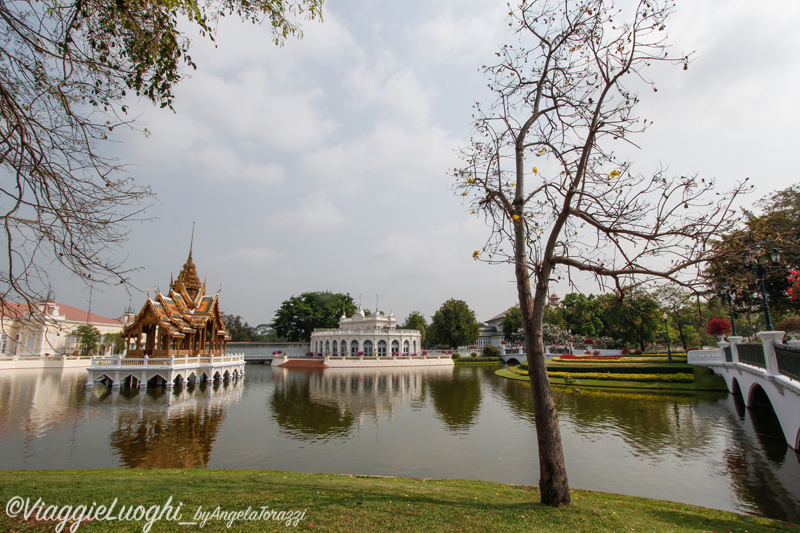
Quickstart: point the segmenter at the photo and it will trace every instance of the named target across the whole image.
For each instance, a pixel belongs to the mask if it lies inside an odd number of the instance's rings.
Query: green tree
[[[233,15],[252,23],[267,23],[277,44],[292,35],[300,35],[298,19],[320,17],[322,0],[176,0],[170,1],[24,0],[0,3],[0,117],[0,165],[5,175],[0,197],[2,223],[8,262],[0,273],[0,303],[21,299],[30,302],[40,299],[39,287],[48,287],[47,274],[53,261],[90,283],[127,283],[130,270],[117,260],[114,248],[126,240],[126,223],[141,218],[151,191],[122,174],[122,164],[104,155],[101,147],[118,128],[142,127],[126,112],[129,97],[146,99],[160,107],[172,108],[175,86],[196,66],[190,55],[190,41],[186,34],[197,32],[212,39],[218,17]]]
[[[356,312],[356,306],[349,294],[326,292],[307,292],[284,301],[276,313],[272,326],[277,335],[293,342],[308,341],[313,330],[317,328],[336,328],[341,314],[349,316]]]
[[[654,296],[662,308],[668,315],[672,325],[677,330],[677,336],[672,338],[673,342],[680,343],[684,350],[694,347],[699,347],[703,342],[701,335],[707,321],[703,319],[704,314],[703,310],[709,306],[699,300],[699,296],[677,285],[672,284],[659,287],[655,292]]]
[[[564,318],[565,313],[562,307],[547,305],[544,310],[543,321],[546,324],[550,324],[556,326],[561,329],[565,330],[569,329],[565,317]]]
[[[569,329],[574,334],[575,338],[582,337],[590,337],[595,338],[601,336],[604,330],[604,326],[601,317],[601,311],[599,303],[595,295],[591,295],[587,296],[579,293],[570,293],[565,296],[562,302],[563,308],[563,318]]]
[[[126,349],[126,342],[125,338],[123,338],[121,333],[106,334],[103,339],[104,343],[111,345],[112,349],[112,354],[123,354]]]
[[[744,223],[739,227],[725,234],[715,247],[717,255],[709,265],[706,272],[709,277],[709,297],[717,297],[717,286],[728,284],[735,294],[735,310],[746,313],[762,313],[762,300],[756,274],[746,264],[744,257],[758,246],[766,253],[775,247],[782,252],[782,264],[773,266],[767,261],[762,261],[766,271],[764,279],[770,308],[778,314],[786,314],[800,310],[800,301],[791,301],[787,294],[789,286],[787,266],[800,266],[800,247],[795,243],[800,242],[800,184],[767,195],[756,203],[762,214],[744,209]]]
[[[247,322],[243,320],[241,316],[233,315],[223,314],[223,323],[226,329],[231,335],[231,341],[238,342],[251,342],[255,340],[255,331]]]
[[[635,345],[644,352],[647,344],[656,340],[658,331],[664,331],[659,304],[650,296],[641,292],[635,291],[621,298],[612,294],[604,295],[598,299],[607,335],[621,342],[624,346]]]
[[[455,170],[456,192],[465,197],[471,211],[489,221],[492,230],[487,241],[472,257],[492,263],[513,263],[523,323],[535,417],[542,503],[554,505],[569,504],[570,496],[557,412],[549,384],[542,339],[543,317],[551,280],[574,269],[593,275],[619,289],[657,277],[675,278],[684,268],[696,266],[709,258],[711,238],[728,231],[735,221],[729,205],[745,187],[739,184],[732,193],[714,197],[713,183],[690,176],[670,178],[662,168],[645,177],[619,156],[618,148],[647,125],[634,110],[639,98],[633,87],[647,86],[646,68],[656,62],[669,62],[688,67],[688,57],[670,57],[663,32],[675,4],[659,0],[634,3],[626,11],[604,0],[573,2],[530,0],[510,10],[510,25],[515,43],[501,47],[491,65],[484,66],[493,98],[491,106],[475,106],[472,143],[463,152],[464,166]]]
[[[460,300],[450,299],[443,304],[433,316],[428,331],[428,339],[431,344],[452,348],[456,348],[460,346],[475,344],[480,334],[480,329],[474,313],[464,301]]]
[[[95,352],[100,341],[101,337],[100,332],[94,327],[87,324],[78,326],[77,331],[82,355],[89,355]]]
[[[408,316],[404,324],[397,329],[418,330],[421,335],[421,346],[427,346],[426,338],[428,325],[424,316],[417,311],[413,311]]]
[[[513,307],[508,310],[501,324],[505,340],[512,342],[518,340],[522,340],[522,317],[518,307]]]

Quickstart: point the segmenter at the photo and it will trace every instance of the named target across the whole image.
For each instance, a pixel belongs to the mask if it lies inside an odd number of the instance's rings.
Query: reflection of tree
[[[734,490],[741,501],[749,502],[753,507],[747,511],[791,522],[800,522],[800,503],[792,498],[791,494],[796,494],[800,483],[800,458],[788,448],[776,416],[769,408],[748,409],[746,416],[750,418],[752,425],[745,422],[745,418],[738,413],[745,406],[740,396],[733,396],[729,401],[731,406],[728,424],[733,432],[724,455],[724,463],[731,477]]]
[[[112,447],[118,449],[121,461],[126,467],[167,468],[205,467],[208,463],[213,444],[225,415],[225,409],[220,406],[199,406],[195,405],[184,409],[177,415],[170,416],[171,411],[164,407],[137,412],[120,414],[118,421],[119,428],[111,434],[110,440]]]
[[[315,440],[347,436],[355,420],[352,414],[345,411],[340,411],[337,407],[315,401],[311,396],[310,376],[303,372],[289,372],[290,378],[276,381],[273,395],[270,402],[272,415],[276,421],[291,437],[303,440]],[[292,379],[297,377],[302,379]]]
[[[699,393],[691,395],[675,395],[644,392],[640,393],[568,387],[555,387],[553,393],[560,417],[574,426],[575,431],[588,441],[595,441],[613,435],[625,441],[636,455],[659,461],[663,450],[668,449],[680,454],[707,445],[716,435],[716,426],[710,424],[696,409],[697,404],[720,397],[719,393]],[[521,417],[533,421],[533,412],[528,385],[520,382],[510,382],[504,389],[506,402]]]
[[[430,393],[438,416],[452,432],[463,432],[476,423],[481,401],[481,388],[478,368],[456,368],[451,379],[439,379],[429,383]]]

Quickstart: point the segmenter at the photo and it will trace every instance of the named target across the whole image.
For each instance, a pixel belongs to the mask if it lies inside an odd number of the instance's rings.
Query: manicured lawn
[[[628,389],[642,389],[672,391],[727,391],[724,380],[719,376],[710,374],[706,368],[684,364],[680,366],[686,367],[687,371],[691,370],[695,380],[691,383],[643,382],[632,381],[581,379],[574,380],[568,385],[579,387],[594,387]],[[514,373],[508,369],[500,369],[495,373],[502,377],[528,382],[528,377]],[[564,378],[551,377],[550,380],[553,385],[567,385]]]
[[[163,506],[171,496],[174,509],[181,502],[178,519],[154,521],[150,531],[294,531],[400,532],[411,531],[450,532],[506,532],[510,531],[589,532],[651,531],[688,532],[704,531],[737,532],[798,531],[797,526],[777,521],[661,501],[578,490],[572,492],[573,506],[556,508],[538,504],[538,488],[473,481],[362,477],[268,471],[194,470],[90,470],[31,472],[0,472],[0,494],[5,511],[12,497],[42,499],[46,505],[110,505],[115,498],[119,498],[115,513],[122,506]],[[179,521],[190,522],[200,518],[198,508],[211,514],[218,505],[223,513],[251,510],[284,511],[284,521],[272,520],[232,521],[230,529],[222,519],[209,519],[201,530],[200,524],[180,526]],[[0,531],[55,531],[56,523],[11,518],[4,512],[0,517]],[[143,532],[146,520],[81,523],[80,531]]]

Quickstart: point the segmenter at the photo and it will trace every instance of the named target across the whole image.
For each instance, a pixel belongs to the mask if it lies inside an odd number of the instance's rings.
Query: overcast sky
[[[117,252],[142,269],[131,278],[138,290],[165,290],[186,260],[194,220],[194,260],[211,293],[219,290],[222,309],[255,325],[271,322],[282,301],[308,291],[346,292],[369,309],[393,310],[401,322],[416,309],[429,318],[448,298],[464,299],[483,321],[517,303],[511,265],[489,266],[471,259],[488,235],[488,227],[469,213],[452,190],[448,170],[459,164],[455,151],[469,143],[472,103],[491,101],[480,68],[508,38],[505,1],[450,0],[394,2],[330,0],[324,8],[324,23],[304,22],[304,38],[275,48],[266,29],[226,19],[218,30],[217,47],[198,37],[192,55],[199,68],[179,87],[174,113],[141,105],[136,108],[151,134],[127,133],[114,148],[139,183],[151,185],[157,197],[149,213],[155,220],[133,225],[129,242]],[[655,74],[659,91],[643,93],[639,113],[656,124],[637,140],[642,149],[635,155],[637,168],[644,172],[662,163],[674,174],[694,173],[717,180],[722,189],[749,176],[757,187],[746,203],[800,181],[795,174],[800,112],[800,37],[795,26],[800,16],[800,3],[777,0],[694,0],[680,3],[669,30],[674,54],[697,51],[689,70],[661,69]],[[146,293],[116,289],[93,292],[92,312],[117,318],[129,304],[139,311]],[[55,283],[57,300],[83,309],[89,305],[89,291],[79,280],[63,278]],[[552,287],[559,296],[571,291],[565,284]]]

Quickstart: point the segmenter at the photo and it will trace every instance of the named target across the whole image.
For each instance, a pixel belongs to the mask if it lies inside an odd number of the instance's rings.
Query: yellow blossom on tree
[[[519,215],[514,214],[513,216],[512,214],[512,218],[515,222],[519,222],[520,218]]]
[[[468,192],[464,192],[463,194],[462,192],[462,196],[468,196]]]
[[[538,170],[537,167],[534,166],[532,169],[532,171],[534,174],[538,174]]]
[[[473,259],[477,259],[480,256],[481,252],[477,250],[476,249],[473,253]]]
[[[611,178],[613,178],[617,177],[622,173],[618,172],[620,171],[614,170],[609,174]]]
[[[473,178],[468,178],[467,182],[471,184],[472,183],[474,183],[475,179]]]
[[[472,214],[476,214],[476,212],[477,211],[473,210],[469,213]]]

